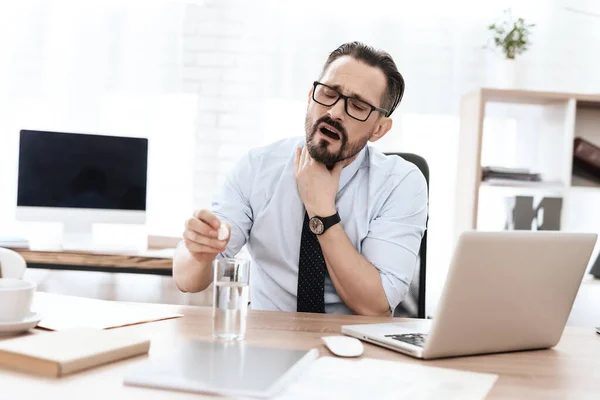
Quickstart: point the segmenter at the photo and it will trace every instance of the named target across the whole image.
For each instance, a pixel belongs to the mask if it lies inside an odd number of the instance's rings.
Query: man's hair
[[[370,66],[379,68],[383,72],[386,77],[387,85],[382,101],[381,108],[388,109],[388,118],[399,104],[403,96],[405,85],[404,80],[391,56],[386,52],[374,48],[357,41],[343,44],[333,51],[329,56],[323,67],[321,77],[332,62],[343,56],[349,56]]]

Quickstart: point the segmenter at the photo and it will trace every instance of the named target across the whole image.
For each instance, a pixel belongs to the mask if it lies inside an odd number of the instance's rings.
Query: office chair
[[[425,318],[426,273],[427,236],[427,228],[423,234],[419,252],[419,266],[416,270],[410,285],[408,293],[404,300],[398,305],[394,311],[394,317]],[[427,184],[428,195],[429,197],[429,168],[425,159],[418,155],[410,153],[384,153],[387,155],[396,155],[416,165],[424,176]],[[426,221],[426,227],[427,227],[429,214]]]

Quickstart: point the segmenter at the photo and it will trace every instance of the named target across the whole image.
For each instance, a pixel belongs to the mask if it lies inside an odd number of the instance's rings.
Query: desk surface
[[[463,370],[498,374],[499,378],[490,393],[488,399],[513,398],[536,399],[567,398],[598,398],[600,391],[600,336],[591,328],[568,328],[555,349],[427,361],[422,361],[366,343],[364,357],[394,360]],[[0,368],[0,394],[13,398],[57,398],[61,399],[92,398],[108,398],[112,400],[136,398],[151,399],[195,399],[202,398],[196,395],[124,386],[122,380],[128,369],[146,360],[146,355],[57,379],[43,378]],[[339,333],[342,324],[389,322],[389,318],[254,311],[249,311],[247,343],[257,345],[302,349],[319,348],[322,355],[330,355],[320,341],[321,336]],[[185,314],[183,318],[119,328],[130,332],[145,335],[151,339],[150,357],[169,351],[172,346],[183,339],[211,340],[211,309],[206,307],[189,307],[171,306],[176,311]]]

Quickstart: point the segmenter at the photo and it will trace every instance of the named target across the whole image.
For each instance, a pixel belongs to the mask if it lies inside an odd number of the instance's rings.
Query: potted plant
[[[535,24],[528,23],[522,18],[514,19],[510,9],[506,9],[498,21],[489,25],[487,29],[491,32],[491,43],[487,47],[497,51],[500,50],[502,55],[502,59],[496,62],[495,80],[498,86],[509,86],[511,87],[515,85],[515,72],[516,67],[515,62],[517,56],[527,51],[531,43],[530,38],[531,31]]]

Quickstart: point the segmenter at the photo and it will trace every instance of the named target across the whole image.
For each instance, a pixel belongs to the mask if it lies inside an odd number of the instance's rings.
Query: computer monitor
[[[58,221],[64,224],[62,243],[64,249],[88,248],[93,244],[92,223],[145,224],[146,212],[148,141],[144,138],[121,137],[100,135],[28,130],[20,130],[17,202],[17,219],[23,221]]]

